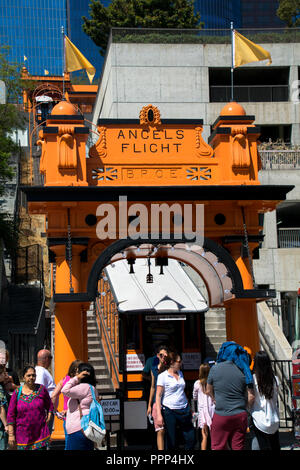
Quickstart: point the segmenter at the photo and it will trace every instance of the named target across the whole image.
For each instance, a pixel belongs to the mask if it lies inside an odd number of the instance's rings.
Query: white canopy
[[[50,96],[44,95],[40,95],[35,98],[35,100],[38,102],[53,102],[53,100]]]
[[[127,260],[118,261],[110,265],[106,269],[106,274],[110,282],[119,313],[197,313],[208,310],[208,306],[203,296],[178,262],[172,259],[168,258],[168,266],[163,267],[164,274],[160,275],[160,267],[155,265],[155,259],[150,259],[150,269],[153,276],[153,283],[146,283],[146,276],[148,273],[148,259],[142,258],[136,258],[134,266],[134,274],[129,273],[130,269]]]

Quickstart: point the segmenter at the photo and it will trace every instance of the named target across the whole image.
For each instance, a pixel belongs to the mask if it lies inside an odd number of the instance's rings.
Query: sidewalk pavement
[[[281,430],[279,433],[279,434],[281,449],[282,450],[300,450],[300,440],[299,442],[299,446],[298,448],[297,443],[294,437],[294,435],[293,431],[289,430]],[[292,449],[292,446],[294,445],[296,446]]]
[[[291,447],[296,444],[293,431],[286,429],[282,429],[279,431],[279,435],[281,450],[287,451],[288,450],[300,450],[300,440],[299,442],[299,446]],[[64,450],[64,440],[59,441],[52,441],[50,445],[50,450],[56,450],[54,451]],[[153,451],[152,446],[146,446],[139,445],[135,446],[130,446],[125,449],[129,450],[138,450]],[[246,450],[251,450],[251,437],[246,440]],[[116,446],[111,448],[112,451],[117,450]],[[102,449],[106,451],[106,448]]]

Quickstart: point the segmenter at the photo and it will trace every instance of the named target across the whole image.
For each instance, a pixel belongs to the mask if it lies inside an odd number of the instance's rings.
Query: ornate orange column
[[[256,299],[236,299],[226,302],[226,323],[227,341],[234,341],[242,346],[248,346],[254,355],[260,348],[257,312]],[[241,274],[244,288],[247,289],[253,289],[253,282],[248,258],[243,258],[241,255],[241,243],[232,243],[227,246]],[[249,247],[250,251],[252,251],[250,245]]]
[[[55,333],[54,356],[54,375],[56,385],[67,374],[69,366],[74,359],[80,359],[87,362],[87,338],[86,315],[87,304],[79,303],[60,302],[55,304]],[[51,246],[51,250],[56,254],[56,283],[57,289],[56,293],[70,293],[70,272],[68,262],[66,259],[66,248],[64,244],[62,245]],[[72,245],[72,285],[75,294],[80,292],[80,254],[86,246],[82,245]],[[52,439],[64,439],[63,422],[55,417],[54,431],[52,435]],[[63,408],[63,397],[61,394],[58,408],[61,412]]]

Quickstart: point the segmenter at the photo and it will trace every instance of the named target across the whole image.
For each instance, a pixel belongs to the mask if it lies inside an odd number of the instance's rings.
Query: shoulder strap
[[[80,401],[78,400],[77,399],[78,403],[78,407],[80,416],[80,421],[82,417],[82,410],[80,405]]]
[[[18,401],[22,392],[22,386],[20,386],[18,392],[17,397],[17,401]]]
[[[90,388],[93,399],[94,400],[96,401],[95,392],[94,391],[94,387],[90,384],[89,383],[90,387]]]

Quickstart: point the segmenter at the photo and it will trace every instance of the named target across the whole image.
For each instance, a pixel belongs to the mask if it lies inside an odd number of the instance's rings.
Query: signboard
[[[145,318],[146,321],[163,321],[180,320],[186,320],[186,316],[184,315],[178,315],[174,314],[176,315],[146,315]]]
[[[124,429],[127,430],[134,429],[132,430],[143,429],[147,429],[147,401],[124,401]]]
[[[129,122],[120,124],[111,119],[99,119],[97,128],[99,135],[97,142],[90,149],[88,163],[89,168],[88,173],[92,175],[93,185],[97,182],[100,186],[107,185],[155,185],[159,184],[168,185],[184,185],[189,184],[198,185],[200,180],[209,182],[215,173],[217,163],[213,156],[215,151],[202,139],[203,124],[202,120],[186,120],[179,125],[173,120],[161,122],[159,109],[152,105],[144,106],[139,114],[140,122]]]
[[[182,357],[183,365],[184,370],[198,370],[201,364],[201,353],[199,352],[192,352],[190,353],[182,353]]]
[[[130,372],[137,371],[142,371],[144,367],[145,363],[145,358],[144,354],[127,354],[126,357],[126,370]]]
[[[113,415],[119,415],[120,413],[120,400],[118,399],[104,399],[106,400],[101,400],[101,405],[103,409],[103,412],[104,416]]]

